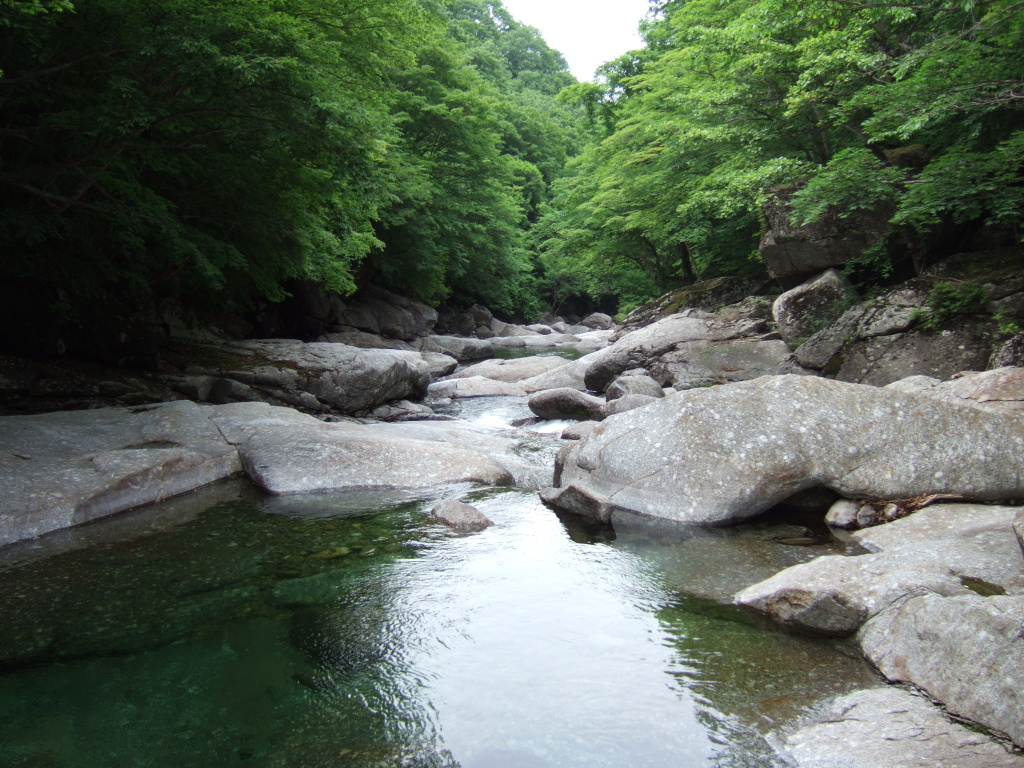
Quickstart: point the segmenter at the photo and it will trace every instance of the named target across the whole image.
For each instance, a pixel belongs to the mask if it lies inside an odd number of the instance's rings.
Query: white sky
[[[642,45],[637,29],[649,6],[648,0],[503,0],[503,4],[518,21],[537,28],[550,46],[563,53],[573,74],[581,81],[591,81],[598,66]]]

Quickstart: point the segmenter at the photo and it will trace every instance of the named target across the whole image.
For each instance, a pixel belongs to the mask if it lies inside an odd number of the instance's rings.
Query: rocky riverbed
[[[190,400],[0,417],[0,543],[11,545],[244,474],[263,492],[286,499],[318,494],[427,491],[471,485],[534,490],[549,506],[615,531],[649,518],[685,541],[687,526],[733,524],[781,506],[828,519],[841,546],[814,559],[778,563],[760,578],[709,593],[787,631],[843,639],[891,681],[914,687],[852,692],[787,724],[772,736],[778,754],[798,766],[1021,766],[1024,614],[1024,520],[1016,505],[1024,496],[1024,368],[1004,367],[953,376],[933,366],[922,376],[917,354],[886,360],[887,387],[823,378],[808,363],[830,338],[825,329],[791,351],[805,294],[829,294],[828,275],[775,302],[744,301],[713,312],[692,306],[648,319],[628,332],[569,325],[515,326],[470,315],[474,337],[435,335],[429,313],[406,305],[402,322],[349,311],[348,322],[315,341],[206,342],[192,362],[151,378]],[[535,416],[494,422],[493,407],[476,413],[460,404],[526,401]],[[910,316],[876,306],[873,314],[855,315],[865,340],[869,319]],[[490,359],[496,349],[565,354]],[[834,753],[835,740],[859,745],[854,758]],[[797,531],[792,547],[813,545],[821,539]],[[853,323],[851,309],[832,318],[837,329]],[[950,714],[981,727],[991,736],[965,730]],[[520,427],[562,434],[561,443]]]

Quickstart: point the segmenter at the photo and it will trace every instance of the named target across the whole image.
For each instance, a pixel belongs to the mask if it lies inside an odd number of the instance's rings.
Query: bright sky
[[[648,0],[503,0],[503,4],[519,22],[538,28],[549,45],[563,53],[573,74],[581,81],[593,80],[595,68],[630,50],[640,48],[642,44],[637,29],[649,6]]]

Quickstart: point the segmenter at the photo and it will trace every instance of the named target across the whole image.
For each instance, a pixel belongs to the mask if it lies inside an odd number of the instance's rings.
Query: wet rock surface
[[[480,510],[473,506],[456,500],[446,499],[436,504],[431,511],[431,515],[446,524],[454,528],[464,530],[481,530],[493,525],[492,521],[483,514]]]

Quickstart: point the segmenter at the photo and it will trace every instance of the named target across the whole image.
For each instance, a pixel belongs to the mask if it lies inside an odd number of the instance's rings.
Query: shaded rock
[[[640,373],[632,375],[624,375],[617,378],[609,386],[606,392],[606,400],[611,401],[627,395],[642,395],[655,398],[660,398],[664,396],[664,390],[658,381],[645,373]]]
[[[1024,445],[1024,425],[1001,416],[901,393],[804,376],[771,377],[672,395],[643,408],[610,418],[578,445],[578,453],[567,461],[563,481],[610,499],[622,510],[691,523],[720,524],[751,517],[806,488],[823,486],[849,498],[907,498],[927,494],[958,494],[976,500],[1012,499],[1024,496],[1018,461]]]
[[[536,324],[527,325],[526,328],[531,331],[544,335],[550,334],[554,332],[552,328],[548,325],[538,323]]]
[[[744,364],[739,358],[746,357],[749,350],[742,343],[731,349],[716,350],[710,342],[749,340],[763,329],[763,323],[756,321],[744,321],[737,323],[722,322],[712,318],[687,315],[676,315],[658,321],[625,336],[599,352],[585,374],[584,380],[588,389],[602,393],[614,379],[628,369],[644,368],[663,383],[692,379],[695,374],[713,377],[716,373],[743,376]],[[781,357],[788,355],[788,348],[779,340],[780,349],[785,350]],[[733,356],[738,360],[734,366],[730,360]]]
[[[340,331],[335,331],[321,335],[316,341],[343,344],[354,347],[370,349],[392,349],[408,351],[414,351],[415,347],[408,342],[389,338],[355,329]]]
[[[452,378],[467,378],[478,376],[494,380],[513,383],[541,375],[570,364],[570,360],[555,356],[533,356],[507,360],[495,359],[469,366],[454,374]]]
[[[226,344],[220,350],[236,359],[233,364],[222,367],[219,374],[228,383],[216,382],[211,389],[210,398],[218,403],[257,401],[289,405],[315,411],[330,409],[351,413],[375,406],[391,400],[423,396],[430,379],[430,368],[417,352],[376,349],[361,349],[333,343],[306,343],[290,340],[259,340]]]
[[[780,335],[785,342],[792,343],[798,339],[805,339],[818,331],[831,325],[845,311],[844,303],[855,294],[851,285],[833,268],[821,275],[780,295],[773,304],[772,313]]]
[[[945,713],[921,696],[896,687],[885,687],[851,693],[834,699],[827,707],[816,713],[812,720],[784,739],[781,748],[793,768],[936,768],[940,766],[971,768],[1022,768],[1024,759],[1008,753],[1005,748],[990,738],[951,720]]]
[[[609,401],[605,405],[603,411],[606,417],[622,413],[651,404],[664,396],[663,392],[659,397],[642,394],[636,394],[630,393]]]
[[[491,357],[493,353],[493,346],[490,341],[479,339],[436,335],[427,337],[423,340],[421,348],[425,351],[440,352],[451,356],[461,361]]]
[[[994,412],[1013,413],[1024,410],[1024,368],[1007,367],[978,373],[970,372],[959,374],[951,380],[943,382],[928,376],[914,376],[886,385],[890,389],[918,394],[943,401]]]
[[[432,400],[448,398],[452,399],[497,396],[521,396],[526,394],[526,390],[519,384],[500,381],[479,376],[474,376],[469,378],[457,378],[432,383],[428,388],[428,397]]]
[[[530,410],[538,416],[545,419],[561,419],[598,420],[604,417],[603,410],[605,402],[601,399],[570,388],[563,388],[538,392],[530,396],[529,403]]]
[[[786,570],[737,594],[736,603],[792,629],[813,634],[846,635],[855,632],[862,623],[907,595],[923,590],[945,595],[968,595],[974,585],[988,584],[996,593],[1024,589],[1024,562],[1011,527],[1016,508],[979,505],[952,504],[933,506],[890,524],[858,532],[852,538],[874,554],[855,556],[827,556]]]
[[[437,312],[427,306],[371,285],[346,300],[344,308],[340,311],[338,319],[340,324],[350,326],[358,330],[408,341],[431,334],[438,317]]]
[[[1009,366],[1024,367],[1024,333],[1020,333],[1000,344],[993,353],[989,361],[988,368],[997,368]]]
[[[842,362],[842,351],[846,344],[856,337],[860,321],[868,310],[863,306],[859,305],[849,309],[833,324],[813,334],[794,351],[794,357],[800,365],[809,368],[820,370],[827,375],[835,375]]]
[[[630,312],[624,320],[622,325],[613,338],[617,340],[638,329],[688,309],[695,309],[707,312],[716,312],[724,307],[770,291],[769,281],[763,276],[740,276],[715,278],[672,291]],[[771,301],[765,301],[769,310]]]
[[[785,288],[797,285],[809,276],[829,268],[843,265],[853,259],[863,256],[867,249],[884,240],[892,212],[890,207],[882,206],[873,211],[859,211],[849,217],[840,217],[839,211],[831,211],[814,224],[800,226],[790,223],[791,206],[790,201],[797,188],[790,187],[773,191],[764,206],[767,224],[760,241],[759,252],[771,275]]]
[[[944,597],[933,593],[907,599],[869,622],[860,632],[858,639],[866,655],[889,680],[913,683],[943,703],[949,711],[1010,736],[1019,747],[1024,742],[1024,595],[983,597],[976,595]]]
[[[4,491],[0,500],[0,545],[38,536],[180,494],[241,472],[237,451],[228,444],[200,406],[185,400],[137,409],[103,409],[0,418],[0,486]]]
[[[451,444],[407,438],[387,429],[404,425],[365,425],[349,423],[324,423],[293,410],[256,403],[246,403],[211,407],[210,417],[230,443],[236,446],[246,472],[257,485],[272,494],[379,488],[399,489],[426,488],[457,482],[473,482],[488,485],[508,485],[514,481],[510,472],[483,453]]]
[[[492,525],[494,523],[475,507],[455,500],[447,499],[437,503],[430,512],[432,516],[452,527],[465,530],[481,530]]]
[[[598,421],[583,421],[569,426],[564,429],[561,434],[561,439],[566,440],[579,440],[590,435],[594,429],[599,423]]]
[[[609,315],[601,313],[593,313],[580,321],[580,325],[596,330],[610,330],[616,327],[613,320]]]
[[[428,367],[432,378],[438,378],[452,374],[458,367],[459,361],[453,357],[446,354],[431,352],[420,352],[421,356]]]

